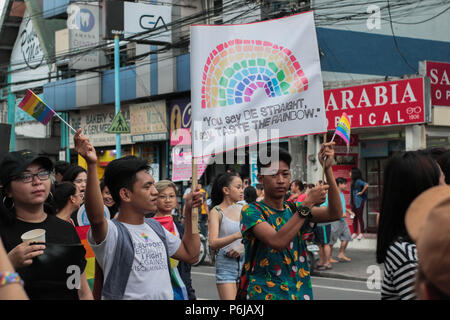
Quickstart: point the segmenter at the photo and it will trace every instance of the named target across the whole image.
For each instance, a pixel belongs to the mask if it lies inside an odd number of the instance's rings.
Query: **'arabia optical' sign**
[[[370,84],[350,87],[326,90],[324,92],[326,116],[328,121],[327,130],[334,130],[343,112],[346,112],[350,119],[352,128],[380,127],[398,125],[405,125],[423,123],[427,121],[426,116],[430,107],[428,98],[426,98],[425,89],[425,82],[424,78],[410,79],[395,81]]]

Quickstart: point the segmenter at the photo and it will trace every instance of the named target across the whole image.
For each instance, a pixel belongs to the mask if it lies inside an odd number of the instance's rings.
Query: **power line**
[[[73,56],[77,56],[88,52],[94,50],[98,50],[106,46],[111,46],[111,42],[106,44],[100,44],[94,47],[87,47],[85,50],[70,54],[63,57],[66,59]],[[8,85],[18,85],[35,82],[43,81],[48,79],[52,79],[59,78],[58,74],[53,76],[47,77],[39,79],[27,80],[11,83]],[[159,49],[155,51],[151,51],[141,56],[142,58],[147,55],[162,53],[169,51],[172,47],[178,47],[176,42]],[[77,70],[73,73],[76,74],[83,73],[91,71],[99,71],[99,69],[107,68],[113,66],[113,62],[107,64],[84,70]],[[231,0],[227,2],[227,6],[224,5],[227,11],[223,11],[227,13],[232,9],[236,9],[236,5],[232,5],[234,1]],[[204,15],[200,14],[194,14],[196,20],[200,18],[200,19],[204,19]],[[185,19],[179,19],[182,20],[191,21],[193,16],[189,16]],[[153,32],[153,30],[150,30],[139,34],[147,34]],[[180,40],[179,43],[185,43],[187,40]],[[161,60],[159,59],[153,63],[159,62]],[[24,71],[29,68],[23,67]],[[162,26],[158,28],[159,30],[163,28]],[[127,37],[124,41],[128,41]],[[178,22],[183,24],[183,21]],[[169,25],[175,24],[174,22]],[[210,10],[212,13],[213,9]],[[12,71],[18,71],[17,70]]]
[[[217,12],[217,7],[216,8],[204,9],[194,14],[171,22],[168,26],[173,33],[179,32],[184,27],[190,24],[208,19],[218,17],[213,13]],[[49,57],[50,63],[54,63],[59,59],[67,59],[78,56],[80,57],[94,50],[101,50],[113,45],[109,40],[105,42],[100,42],[94,46],[90,45],[79,48],[82,50],[72,51],[62,55],[54,55]],[[360,4],[353,4],[355,3],[346,4],[345,1],[341,1],[336,4],[332,1],[328,2],[324,2],[315,8],[316,25],[321,25],[321,21],[333,21],[333,18],[326,14],[321,15],[317,13],[318,11],[339,8],[344,8],[353,7]],[[189,35],[180,36],[180,40],[165,47],[160,51],[154,53],[161,53],[174,48],[186,48],[189,42]],[[350,14],[346,13],[344,17],[334,18],[335,22],[344,21],[361,20],[363,15],[365,20],[367,12],[359,12]],[[162,26],[156,29],[145,31],[141,33],[130,36],[122,41],[133,41],[133,38],[145,35],[152,36],[156,36],[166,31]],[[248,3],[236,5],[235,1],[231,0],[223,3],[222,8],[223,16],[233,11],[236,13],[236,8],[241,8]],[[401,9],[408,5],[414,4],[414,1],[409,2],[401,1],[403,2],[383,7],[390,9],[397,8]],[[109,63],[102,66],[87,70],[75,70],[74,74],[83,73],[87,71],[97,71],[102,68],[110,67],[113,64]],[[391,22],[391,29],[397,49],[404,60],[407,60],[402,55],[397,42]],[[231,22],[244,15],[252,9],[241,10],[241,14],[233,18]],[[384,3],[386,6],[386,1],[373,1],[364,3],[367,4]],[[446,12],[450,8],[447,8],[439,14],[426,20],[428,21]],[[431,4],[429,0],[428,7],[440,5],[435,3]],[[14,71],[25,70],[29,68],[25,67]],[[392,23],[392,15],[389,9],[390,19]],[[31,80],[28,82],[34,82],[39,80]],[[24,63],[16,63],[21,66]],[[41,79],[43,80],[48,79],[48,77]],[[51,78],[59,78],[57,76]],[[341,12],[336,13],[341,15]]]
[[[348,14],[344,17],[334,18],[329,15],[322,15],[316,12],[321,10],[349,7],[359,6],[362,4],[352,4],[336,5],[330,5],[326,2],[322,6],[318,6],[315,8],[316,14],[316,25],[319,26],[321,25],[320,18],[324,17],[328,24],[331,21],[335,20],[335,23],[340,21],[344,21],[348,22],[354,20],[354,21],[366,19],[367,12],[362,12],[354,14]],[[155,30],[150,30],[141,34],[130,36],[128,40],[132,40],[136,37],[147,34],[152,34],[156,36],[166,31],[161,29],[160,27],[159,31]],[[86,47],[87,51],[101,49],[110,45],[108,42],[105,42],[93,47],[89,45]],[[60,56],[53,55],[55,56],[47,56],[48,62],[50,64],[54,62]],[[412,4],[415,2],[406,2],[404,1],[400,3],[392,5],[391,8],[395,6],[400,6],[402,7],[406,5]],[[209,13],[204,11],[197,14],[201,19],[205,19],[205,15]],[[178,31],[175,28],[177,22],[174,22],[171,26],[173,31]],[[179,22],[180,26],[179,28],[181,28],[185,25],[191,21],[187,20],[187,23]],[[382,1],[373,1],[371,2],[367,2],[366,4],[380,3]],[[76,55],[85,53],[79,50],[73,53]],[[228,4],[232,6],[234,5],[233,1],[229,1]],[[214,13],[214,8],[210,10]],[[430,4],[433,5],[439,5],[437,4]],[[430,21],[433,18],[429,18]],[[21,64],[19,61],[17,64]],[[225,4],[223,6],[225,9]],[[191,18],[192,21],[192,15]]]
[[[152,30],[143,31],[143,32],[132,35],[126,38],[122,39],[122,41],[133,41],[135,38],[147,35],[150,36],[157,36],[165,32],[166,32],[165,27],[171,28],[171,31],[176,31],[184,27],[193,23],[198,22],[204,19],[209,17],[213,12],[214,14],[214,9],[210,9],[209,12],[204,10],[202,12],[198,13],[173,21],[165,26],[161,26]],[[73,56],[80,55],[87,53],[93,50],[100,50],[109,46],[111,46],[111,41],[102,41],[93,46],[89,45],[84,46],[86,47],[81,47],[82,50],[78,50],[74,52],[71,52],[66,55],[61,56],[57,55],[47,56],[47,64],[55,63],[57,58],[65,59],[69,58]],[[224,13],[228,13],[228,12],[237,7],[233,4],[234,0],[230,0],[223,5]],[[0,65],[0,68],[3,67],[5,71],[8,66],[23,65],[24,63],[23,61],[16,62]],[[25,65],[22,69],[25,70],[29,68]],[[242,4],[238,6],[238,8],[244,6]],[[32,60],[30,62],[35,62],[38,60]],[[16,68],[14,71],[18,71]]]
[[[399,47],[394,31],[392,21],[390,6],[390,4],[389,0],[387,0],[387,2],[388,6],[387,6],[389,14],[390,20],[390,25],[394,42],[396,49],[401,57],[411,70],[413,70],[416,74],[418,73],[417,69],[412,66],[411,65],[404,56]]]

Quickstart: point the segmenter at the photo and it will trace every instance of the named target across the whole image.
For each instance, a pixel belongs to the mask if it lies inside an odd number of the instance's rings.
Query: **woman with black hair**
[[[114,219],[118,211],[118,206],[113,199],[111,194],[103,179],[100,182],[100,187],[103,199],[103,202],[105,206],[106,206],[108,210],[110,215],[110,219]]]
[[[51,181],[50,177],[53,167],[51,160],[46,157],[41,157],[28,150],[10,152],[5,156],[0,164],[0,180],[2,187],[0,205],[0,236],[13,266],[23,279],[25,290],[30,299],[63,299],[76,300],[85,298],[84,291],[71,284],[69,277],[80,279],[83,275],[86,262],[84,258],[85,250],[73,226],[69,223],[57,218],[52,210],[46,205],[46,201],[50,194]],[[24,233],[37,229],[45,229],[45,243],[33,243],[29,241],[22,241],[21,237]],[[75,271],[68,275],[67,271],[70,266],[75,267]]]
[[[84,194],[86,188],[87,178],[87,171],[83,167],[76,165],[72,165],[65,172],[61,181],[68,181],[74,183],[78,189],[80,193]]]
[[[376,255],[377,263],[384,263],[384,275],[382,283],[381,298],[395,300],[407,300],[415,298],[414,284],[417,266],[417,257],[416,246],[410,238],[405,227],[405,213],[413,200],[424,191],[434,186],[444,183],[443,174],[436,162],[430,157],[415,151],[401,153],[394,156],[388,161],[384,170],[384,180],[379,222]]]
[[[243,199],[243,183],[241,178],[235,173],[226,173],[217,176],[213,183],[211,193],[212,208],[209,218],[209,244],[212,250],[218,250],[215,260],[216,274],[216,285],[221,300],[232,300],[236,298],[238,280],[241,274],[244,257],[243,246],[241,242],[242,236],[240,229],[240,213],[242,205],[235,204]]]
[[[252,186],[249,186],[244,189],[244,195],[243,193],[245,204],[256,202],[256,201],[258,197],[256,189]]]
[[[70,223],[75,226],[74,222],[71,218],[72,212],[79,209],[84,200],[84,194],[77,192],[77,188],[72,182],[64,181],[66,182],[56,183],[55,186],[54,202],[56,211],[56,216],[61,219]]]
[[[62,182],[70,182],[74,184],[77,188],[77,192],[82,195],[84,199],[84,195],[86,187],[87,179],[87,171],[82,167],[78,165],[71,165],[66,171],[63,176]],[[71,215],[71,220],[76,227],[81,226],[89,225],[86,213],[84,207],[84,201],[83,202],[78,209],[74,210]]]
[[[437,161],[440,166],[442,171],[443,171],[445,178],[445,180],[446,184],[450,185],[450,150],[448,150],[444,152],[438,157]]]
[[[353,233],[352,237],[353,239],[357,237],[358,240],[361,240],[363,236],[364,230],[363,212],[365,203],[367,199],[367,191],[369,184],[362,179],[362,174],[359,168],[352,168],[351,173],[351,177],[352,181],[351,186],[351,204],[352,210],[355,214],[353,222]],[[359,229],[359,234],[357,234]]]

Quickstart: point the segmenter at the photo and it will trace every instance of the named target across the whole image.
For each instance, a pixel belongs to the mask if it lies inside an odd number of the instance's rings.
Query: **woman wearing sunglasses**
[[[84,257],[85,251],[75,229],[71,224],[56,217],[51,207],[45,203],[49,196],[51,183],[50,176],[53,169],[53,165],[49,158],[36,156],[32,151],[23,150],[8,153],[0,164],[0,181],[2,186],[0,196],[0,236],[13,266],[24,282],[24,287],[30,299],[83,299],[86,291],[80,290],[80,282],[86,263]],[[36,229],[45,229],[45,243],[34,244],[29,241],[22,242],[21,237],[24,233]]]

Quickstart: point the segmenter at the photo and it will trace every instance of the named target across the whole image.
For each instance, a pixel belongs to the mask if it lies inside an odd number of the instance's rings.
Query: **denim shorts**
[[[216,256],[215,262],[216,272],[216,284],[227,283],[237,283],[240,277],[244,261],[244,254],[239,259],[233,258],[226,256],[226,251],[220,249]]]

